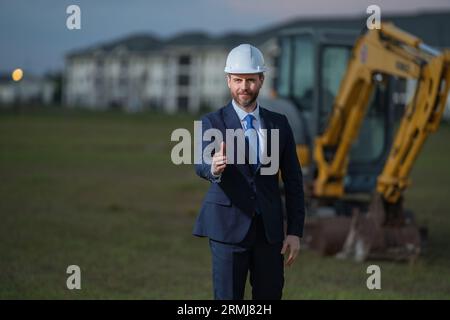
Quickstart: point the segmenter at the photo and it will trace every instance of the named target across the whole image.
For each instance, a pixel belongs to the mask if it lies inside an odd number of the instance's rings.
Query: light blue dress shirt
[[[253,121],[253,126],[257,132],[258,136],[259,144],[259,159],[262,159],[263,153],[265,146],[264,142],[266,138],[264,133],[262,130],[264,125],[260,116],[260,109],[258,101],[256,107],[251,113],[246,112],[238,106],[234,99],[232,101],[232,105],[241,123],[242,128],[245,132],[246,128],[246,122],[244,118],[249,114],[253,115],[255,119]],[[214,175],[212,172],[212,165],[211,168],[211,172],[216,179],[214,182],[220,182],[221,175]]]

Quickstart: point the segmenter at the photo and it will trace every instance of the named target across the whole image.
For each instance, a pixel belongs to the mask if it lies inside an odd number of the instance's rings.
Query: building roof
[[[102,52],[110,52],[120,47],[132,52],[144,52],[157,50],[162,48],[164,44],[161,39],[151,34],[134,34],[122,38],[98,45],[70,52],[67,56],[68,58],[82,56],[87,56],[99,51]]]
[[[67,55],[68,58],[90,55],[98,51],[105,52],[110,52],[118,48],[125,48],[129,51],[139,53],[155,51],[174,46],[219,46],[227,48],[231,48],[241,43],[251,43],[255,45],[259,45],[269,39],[275,37],[282,29],[302,27],[336,29],[366,30],[366,20],[368,15],[358,17],[335,17],[299,18],[291,20],[281,24],[273,25],[253,33],[239,33],[235,32],[213,37],[205,32],[197,31],[181,33],[166,39],[160,38],[151,34],[136,34],[103,44],[72,52]],[[400,28],[422,39],[429,45],[437,47],[450,47],[450,11],[442,12],[423,12],[415,14],[389,15],[381,16],[382,21],[390,21]]]
[[[167,45],[197,45],[195,46],[209,45],[213,42],[213,38],[205,32],[200,32],[192,31],[194,32],[189,32],[178,34],[172,37],[167,39],[164,44]]]

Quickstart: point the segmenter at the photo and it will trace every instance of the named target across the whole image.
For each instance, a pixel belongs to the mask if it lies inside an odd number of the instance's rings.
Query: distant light
[[[15,69],[12,73],[12,79],[17,82],[21,80],[23,77],[23,73],[22,69],[19,68]]]

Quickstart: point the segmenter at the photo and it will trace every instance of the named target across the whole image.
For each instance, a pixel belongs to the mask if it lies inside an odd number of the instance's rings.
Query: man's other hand
[[[296,258],[300,249],[300,239],[298,236],[292,235],[287,235],[287,236],[283,244],[282,252],[280,253],[284,255],[289,248],[289,256],[285,264],[288,266],[292,265],[292,264]]]

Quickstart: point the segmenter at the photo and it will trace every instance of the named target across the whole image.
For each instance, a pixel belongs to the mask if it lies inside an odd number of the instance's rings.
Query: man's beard
[[[235,101],[241,106],[245,108],[249,106],[255,102],[258,96],[259,92],[259,90],[258,90],[254,92],[254,94],[247,92],[250,96],[250,98],[245,100],[242,100],[239,95],[232,92],[232,96]]]

